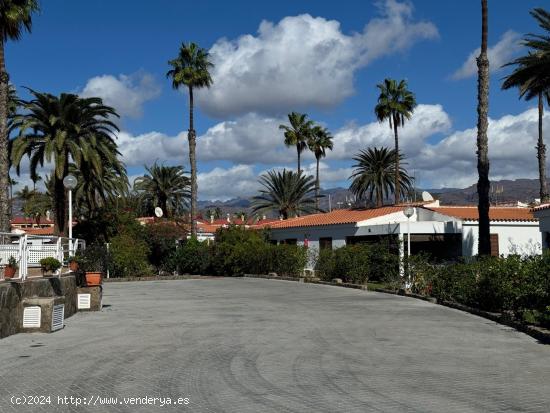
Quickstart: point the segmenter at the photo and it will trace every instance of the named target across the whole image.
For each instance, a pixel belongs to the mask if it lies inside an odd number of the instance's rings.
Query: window
[[[319,238],[319,246],[321,250],[326,249],[332,249],[332,238],[330,237],[323,237]]]
[[[491,256],[495,256],[498,257],[499,255],[499,241],[498,234],[490,234],[490,242],[491,252]]]
[[[286,239],[282,242],[285,244],[292,245],[297,245],[297,239],[295,238],[291,239]]]

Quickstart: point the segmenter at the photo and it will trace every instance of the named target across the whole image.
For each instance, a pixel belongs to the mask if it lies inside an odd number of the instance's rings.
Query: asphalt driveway
[[[349,289],[281,281],[227,278],[202,280],[110,283],[105,286],[104,304],[108,306],[100,313],[80,313],[66,320],[66,329],[52,334],[21,334],[0,340],[0,412],[155,412],[159,411],[224,412],[548,412],[550,408],[550,348],[517,331],[459,311],[408,298]]]

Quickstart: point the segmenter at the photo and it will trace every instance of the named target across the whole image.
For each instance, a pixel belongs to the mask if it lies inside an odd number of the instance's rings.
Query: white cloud
[[[198,173],[198,179],[199,195],[200,199],[215,200],[220,200],[224,201],[230,199],[240,197],[247,197],[255,194],[259,188],[258,175],[254,173],[254,168],[250,165],[237,165],[227,168],[217,167],[208,172]]]
[[[521,46],[518,41],[520,36],[516,32],[509,30],[503,34],[500,40],[492,47],[488,47],[488,55],[490,71],[493,72],[500,70],[504,64],[509,62],[517,51],[521,49]],[[476,59],[480,53],[480,48],[478,48],[472,52],[464,63],[451,77],[456,80],[467,78],[473,76],[477,73],[477,66]]]
[[[438,37],[438,30],[431,22],[415,22],[412,18],[412,6],[410,2],[400,3],[395,0],[388,0],[379,4],[380,16],[372,19],[361,32],[348,35],[342,32],[338,21],[312,16],[308,14],[286,17],[276,24],[264,20],[260,25],[257,35],[244,35],[235,40],[220,39],[210,50],[215,65],[212,75],[214,82],[212,88],[198,91],[199,106],[211,115],[219,117],[254,112],[277,114],[305,107],[332,107],[354,93],[353,78],[355,72],[377,58],[407,49],[419,40]]]
[[[144,103],[159,96],[161,92],[161,88],[157,83],[152,75],[141,71],[130,75],[121,74],[117,77],[110,75],[97,76],[89,79],[80,94],[85,97],[97,96],[102,98],[105,104],[114,107],[121,116],[127,116],[133,118],[138,118],[142,116]]]
[[[118,148],[122,155],[122,159],[127,166],[137,166],[150,165],[156,161],[165,162],[179,161],[181,163],[185,160],[188,152],[187,133],[183,132],[174,137],[155,131],[135,136],[125,131],[118,133]]]
[[[254,115],[248,115],[229,122],[221,122],[211,128],[203,135],[198,137],[199,189],[201,199],[225,199],[254,194],[258,187],[257,176],[269,169],[296,168],[296,157],[294,149],[285,147],[278,125],[282,120]],[[411,119],[400,131],[400,145],[406,157],[409,173],[414,171],[422,187],[465,187],[477,182],[475,146],[476,140],[476,128],[453,131],[450,117],[441,105],[420,104]],[[537,178],[537,165],[535,148],[537,135],[537,113],[534,108],[522,113],[489,120],[489,149],[492,179]],[[320,165],[322,187],[349,185],[347,179],[351,173],[352,157],[362,149],[374,146],[385,146],[393,148],[393,133],[386,123],[373,122],[362,125],[348,124],[334,133],[334,151],[329,151]],[[187,140],[184,131],[175,137],[154,132],[137,136],[121,133],[120,148],[128,166],[150,164],[156,160],[187,165]],[[314,175],[315,165],[313,156],[306,151],[302,161],[307,173]],[[209,161],[224,161],[224,166],[208,170]],[[544,129],[550,131],[550,115],[544,115]]]
[[[538,171],[535,146],[537,138],[537,109],[530,109],[517,115],[507,115],[497,119],[490,119],[488,132],[489,142],[490,174],[490,180],[526,178],[534,178],[538,177]],[[437,187],[465,187],[477,182],[476,151],[476,128],[471,128],[466,130],[453,133],[434,145],[426,145],[410,162],[417,165],[422,174],[422,178],[430,185]],[[544,115],[544,130],[550,130],[550,116]]]

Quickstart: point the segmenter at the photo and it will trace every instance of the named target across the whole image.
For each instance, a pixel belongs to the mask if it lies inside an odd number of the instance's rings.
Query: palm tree
[[[307,114],[302,114],[295,112],[291,112],[288,116],[290,126],[281,124],[278,129],[284,130],[284,135],[285,139],[284,142],[287,147],[295,146],[297,150],[297,172],[301,174],[301,165],[300,161],[302,152],[307,148],[307,142],[311,135],[311,130],[313,126],[313,122],[307,119]]]
[[[393,79],[385,78],[384,83],[376,85],[380,91],[377,104],[375,107],[375,114],[379,122],[389,120],[389,126],[393,129],[395,144],[395,152],[400,154],[399,145],[398,128],[404,126],[406,120],[410,119],[417,104],[414,94],[408,90],[408,86],[406,80],[397,81]],[[399,175],[400,169],[399,165],[400,155],[394,158],[396,163],[394,170],[395,203],[397,204],[400,200],[400,182]]]
[[[314,153],[316,160],[316,194],[318,198],[320,195],[320,186],[319,169],[320,159],[326,156],[326,149],[333,150],[333,144],[332,140],[333,138],[328,130],[316,124],[316,126],[312,128],[310,137],[308,140],[308,146],[310,150]],[[316,208],[319,207],[317,198]]]
[[[41,192],[31,191],[29,197],[25,199],[23,205],[22,210],[25,216],[34,219],[37,225],[39,225],[42,217],[46,216],[48,211],[52,208],[51,200],[52,201],[51,197],[46,194]]]
[[[550,106],[550,36],[550,14],[542,9],[535,9],[530,13],[538,22],[540,27],[547,31],[547,36],[529,35],[524,39],[523,44],[531,48],[526,55],[512,61],[504,66],[515,66],[514,71],[503,81],[502,89],[509,89],[516,86],[519,90],[519,97],[529,101],[536,97],[538,101],[538,130],[537,153],[539,173],[539,189],[541,204],[550,201],[546,181],[546,145],[544,144],[543,131],[544,99]]]
[[[260,191],[260,195],[253,197],[252,204],[252,209],[253,213],[263,213],[275,210],[281,216],[285,219],[292,215],[295,216],[317,212],[316,201],[318,197],[315,193],[315,185],[313,176],[307,176],[284,169],[283,171],[270,171],[260,177],[259,183],[264,187]]]
[[[116,164],[119,153],[113,137],[119,129],[109,118],[118,116],[114,109],[103,104],[101,98],[81,98],[76,95],[63,93],[59,96],[29,90],[34,99],[23,103],[27,113],[16,117],[15,125],[20,131],[20,135],[13,141],[11,159],[19,175],[22,156],[27,155],[30,159],[30,172],[35,175],[38,166],[43,166],[45,162],[53,164],[52,185],[55,233],[64,235],[67,231],[67,209],[66,196],[63,180],[68,174],[72,163],[81,171],[87,168],[98,176],[102,176],[106,166]]]
[[[74,199],[78,209],[79,214],[90,218],[98,208],[110,204],[115,204],[119,198],[128,196],[129,186],[125,165],[116,158],[110,162],[106,158],[103,164],[103,170],[101,174],[97,174],[91,165],[86,163],[82,164],[80,169],[73,165],[70,166],[70,173],[77,178],[77,185],[74,191]]]
[[[159,206],[168,217],[182,213],[190,196],[190,189],[191,183],[189,177],[185,175],[181,166],[166,166],[154,164],[150,167],[145,167],[147,174],[141,177],[136,178],[134,182],[134,189],[142,196],[142,200],[149,206],[148,210],[152,210],[155,206]]]
[[[388,198],[395,190],[395,169],[396,165],[400,164],[399,180],[399,184],[405,191],[410,192],[413,186],[413,180],[402,166],[402,162],[398,163],[395,161],[396,153],[395,149],[389,149],[385,147],[378,148],[374,147],[362,151],[352,159],[357,162],[352,166],[355,168],[353,173],[349,178],[353,180],[350,186],[350,191],[359,199],[364,199],[367,194],[369,201],[375,201],[377,207],[382,207],[384,199]],[[400,161],[404,159],[400,153]]]
[[[196,216],[197,214],[197,194],[198,190],[197,181],[196,152],[196,134],[194,129],[193,116],[194,105],[193,94],[194,89],[204,88],[205,87],[209,88],[213,82],[209,70],[214,67],[209,58],[209,54],[205,49],[201,48],[195,43],[181,44],[178,56],[174,59],[168,62],[172,69],[167,72],[167,77],[171,78],[173,88],[187,87],[189,92],[189,129],[188,133],[189,151],[189,155],[191,170],[191,235],[196,238],[197,230]]]
[[[489,104],[488,100],[489,86],[489,61],[487,55],[488,15],[488,9],[487,0],[481,0],[482,12],[482,37],[480,54],[477,59],[478,73],[478,106],[477,110],[478,114],[477,133],[477,166],[479,178],[477,183],[478,201],[479,225],[479,232],[478,255],[490,255],[491,251],[490,239],[489,202],[489,193],[490,189],[489,174],[488,141],[487,131],[488,127],[488,108]]]
[[[20,39],[24,30],[30,31],[32,26],[32,14],[39,9],[37,0],[2,0],[0,3],[0,231],[9,232],[10,226],[9,174],[9,128],[8,124],[9,108],[8,98],[9,94],[9,76],[6,71],[5,62],[5,44],[8,40],[12,40],[16,41]]]

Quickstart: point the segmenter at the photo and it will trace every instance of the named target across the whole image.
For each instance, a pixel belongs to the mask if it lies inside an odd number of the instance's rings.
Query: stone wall
[[[76,311],[76,293],[77,289],[75,276],[71,275],[58,278],[46,278],[30,279],[23,283],[7,282],[0,283],[0,338],[21,332],[23,306],[22,301],[28,298],[65,297],[64,303],[65,307],[65,318],[72,316]]]

